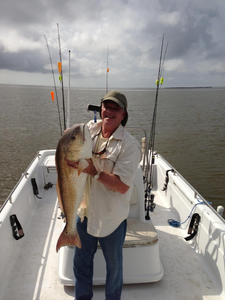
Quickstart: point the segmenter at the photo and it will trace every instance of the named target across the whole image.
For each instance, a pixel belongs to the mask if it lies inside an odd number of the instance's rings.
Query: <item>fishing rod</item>
[[[163,51],[164,36],[163,34],[161,49],[159,64],[158,75],[156,82],[156,90],[155,103],[154,107],[152,123],[150,137],[148,147],[149,151],[150,149],[150,154],[152,154],[154,150],[155,133],[156,123],[157,108],[158,100],[159,87],[159,83],[161,72],[162,55]],[[152,164],[151,165],[152,167]]]
[[[71,127],[70,126],[70,55],[71,53],[69,49],[69,72],[68,76],[69,74],[68,85],[68,94],[67,109],[67,128]]]
[[[146,179],[145,200],[145,207],[147,211],[146,220],[150,220],[149,211],[153,211],[155,207],[154,200],[154,195],[151,195],[152,185],[153,170],[154,158],[154,153],[155,135],[156,121],[157,111],[158,97],[160,82],[162,86],[163,80],[163,79],[160,80],[162,68],[162,59],[163,51],[164,39],[164,35],[163,33],[161,48],[160,55],[158,72],[158,76],[156,82],[156,91],[155,102],[152,121],[150,136],[148,146],[148,150],[150,154],[146,170]],[[167,46],[166,49],[163,60],[163,65],[164,63],[165,57],[167,49]],[[167,45],[168,47],[168,42]]]
[[[62,95],[63,111],[64,126],[64,130],[66,130],[66,125],[65,108],[64,94],[63,81],[63,75],[62,62],[61,47],[60,38],[59,29],[59,25],[57,22],[58,34],[59,51],[59,55],[60,61],[58,64],[59,75],[59,79],[61,83],[62,91]]]
[[[106,79],[106,95],[108,92],[108,75],[109,71],[108,62],[108,58],[109,46],[107,46],[107,66]]]
[[[62,131],[61,120],[59,106],[57,91],[56,85],[54,72],[51,56],[49,47],[46,36],[44,35],[46,42],[46,44],[48,51],[51,67],[53,78],[55,92],[57,103],[58,113],[60,128],[60,132],[62,136]],[[52,99],[54,102],[54,92],[52,93],[51,91]]]
[[[163,35],[161,48],[159,64],[158,75],[156,82],[156,93],[154,109],[152,123],[150,137],[149,141],[148,148],[151,152],[149,153],[153,154],[154,150],[155,135],[156,121],[157,110],[158,96],[160,84],[162,86],[164,79],[162,76],[164,71],[164,63],[167,50],[169,41],[168,43],[167,41],[166,49],[164,53],[163,60],[162,59],[163,48],[164,40],[164,33]],[[152,164],[151,165],[152,167]]]
[[[169,42],[167,42],[166,48],[164,54],[162,65],[161,71],[162,70],[161,74],[160,83],[162,85],[164,81],[163,74],[165,70],[164,64],[165,60],[165,57],[166,55]]]

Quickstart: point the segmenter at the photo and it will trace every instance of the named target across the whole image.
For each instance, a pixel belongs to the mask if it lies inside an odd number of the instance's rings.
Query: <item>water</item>
[[[195,188],[205,199],[213,203],[215,208],[219,205],[225,205],[225,129],[224,125],[225,109],[225,88],[209,89],[161,89],[159,94],[155,143],[155,149],[167,159]],[[51,87],[11,86],[0,85],[0,181],[0,206],[4,201],[32,159],[39,150],[55,148],[60,135],[56,99],[53,103],[50,96]],[[127,90],[119,90],[127,96],[129,117],[127,126],[141,126],[146,129],[149,137],[155,98],[155,90],[151,89]],[[105,89],[71,89],[71,123],[85,123],[93,117],[93,113],[86,110],[87,104],[99,104],[99,100],[105,95]],[[136,133],[132,133],[140,140],[143,135],[142,131]]]

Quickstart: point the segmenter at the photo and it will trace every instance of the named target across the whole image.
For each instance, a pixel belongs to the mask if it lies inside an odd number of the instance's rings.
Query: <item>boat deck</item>
[[[23,243],[19,256],[15,258],[14,270],[6,270],[4,296],[1,291],[0,299],[7,300],[15,299],[19,300],[30,299],[37,300],[41,299],[45,300],[58,299],[74,299],[74,287],[65,287],[58,282],[58,275],[59,255],[55,249],[57,240],[61,231],[61,219],[59,219],[60,211],[58,207],[56,190],[54,188],[43,192],[42,199],[37,201],[39,202],[36,212],[29,227],[30,229],[18,243]],[[154,283],[124,285],[122,297],[123,300],[142,299],[168,300],[180,299],[184,300],[197,299],[222,299],[216,290],[208,274],[202,267],[199,254],[198,256],[192,242],[187,243],[183,238],[186,234],[182,229],[170,227],[167,221],[170,218],[176,218],[171,210],[165,207],[162,201],[156,194],[155,198],[156,206],[155,212],[150,215],[158,233],[161,259],[164,269],[164,276],[161,281]],[[104,299],[104,286],[94,286],[94,299]]]

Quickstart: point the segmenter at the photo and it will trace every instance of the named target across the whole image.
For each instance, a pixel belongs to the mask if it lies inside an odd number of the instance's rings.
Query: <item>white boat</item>
[[[142,177],[146,175],[146,166],[150,160],[145,155],[137,171],[134,191],[132,196],[126,240],[124,247],[124,283],[122,299],[154,299],[158,300],[167,299],[225,299],[225,262],[224,258],[225,242],[225,221],[200,194],[159,154],[155,153],[152,172],[154,203],[145,201],[145,184]],[[72,266],[74,247],[64,247],[56,254],[56,243],[64,225],[58,205],[56,186],[55,150],[46,150],[39,152],[23,174],[21,178],[6,200],[0,210],[0,300],[25,299],[33,300],[42,299],[74,299],[74,278]],[[104,299],[105,265],[100,247],[95,255],[94,276],[94,299]],[[145,210],[148,208],[152,209],[156,206],[153,212]],[[187,236],[190,240],[186,241]]]

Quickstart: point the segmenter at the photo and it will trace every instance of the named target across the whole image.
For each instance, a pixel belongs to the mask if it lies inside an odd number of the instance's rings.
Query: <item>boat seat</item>
[[[155,244],[158,240],[157,233],[152,223],[151,222],[145,223],[137,219],[134,219],[128,218],[127,223],[127,231],[125,239],[124,246],[125,248],[130,247],[137,247],[150,245]]]
[[[127,220],[127,230],[123,248],[131,248],[136,247],[149,246],[155,244],[158,240],[157,232],[156,231],[152,223],[151,222],[145,223],[137,219],[133,219],[129,218]],[[101,247],[98,241],[98,248],[102,248]]]

